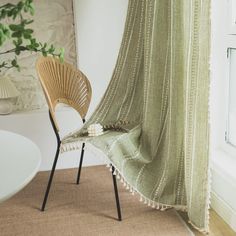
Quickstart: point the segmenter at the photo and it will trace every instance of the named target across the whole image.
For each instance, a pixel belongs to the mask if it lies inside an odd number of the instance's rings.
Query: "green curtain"
[[[84,127],[80,130],[68,136],[63,140],[61,152],[79,148],[82,141],[92,145],[101,150],[115,167],[117,176],[132,193],[140,193],[140,200],[154,208],[164,210],[170,207],[187,211],[190,222],[201,231],[208,231],[209,180],[208,167],[208,113],[209,79],[210,20],[209,14],[210,0],[130,0],[128,10],[124,34],[116,66],[109,86],[100,104]],[[93,123],[100,123],[111,129],[103,135],[91,138],[86,136],[87,126]]]

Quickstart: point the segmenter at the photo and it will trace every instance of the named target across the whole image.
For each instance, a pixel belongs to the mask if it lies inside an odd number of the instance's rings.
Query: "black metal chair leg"
[[[82,147],[81,153],[79,166],[77,178],[77,182],[75,183],[79,184],[81,172],[83,160],[84,152],[85,142],[84,144],[83,142]]]
[[[47,200],[49,193],[50,189],[54,174],[58,158],[60,149],[60,145],[58,145],[54,161],[50,175],[47,187],[44,198],[42,206],[41,211],[44,211],[47,201]]]
[[[114,166],[112,166],[112,174],[114,189],[116,201],[117,211],[118,216],[118,220],[120,221],[122,220],[121,211],[119,199],[117,184],[116,180],[116,176],[114,175],[113,174],[115,170]]]
[[[41,211],[44,211],[47,201],[47,200],[51,185],[55,170],[58,158],[60,151],[60,147],[61,143],[59,133],[58,135],[57,129],[54,122],[50,111],[49,110],[49,115],[50,121],[52,125],[53,129],[57,139],[57,148],[53,164],[49,179],[47,187],[44,198],[43,203],[41,209]]]

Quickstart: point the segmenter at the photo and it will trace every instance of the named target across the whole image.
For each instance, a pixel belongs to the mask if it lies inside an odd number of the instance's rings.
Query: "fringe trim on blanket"
[[[105,153],[94,145],[89,142],[86,142],[86,140],[80,140],[82,141],[78,141],[71,143],[62,143],[60,149],[60,153],[61,153],[74,150],[80,150],[82,146],[83,142],[84,143],[86,144],[84,150],[88,150],[94,154],[96,156],[102,159],[105,163],[107,168],[109,168],[109,171],[112,172],[112,169],[111,164],[115,169],[112,175],[116,175],[116,178],[120,181],[124,188],[128,191],[133,195],[138,194],[140,198],[139,201],[151,208],[163,211],[173,208],[179,211],[186,212],[187,212],[187,206],[183,205],[170,205],[156,202],[146,197],[135,188],[130,185],[129,183],[121,173],[119,169],[110,161]],[[206,235],[210,234],[209,233],[209,229],[208,228],[206,229],[197,227],[194,223],[189,220],[188,222],[193,228]],[[209,197],[210,195],[210,191],[211,181],[209,181],[208,191]],[[209,168],[209,180],[211,180],[211,173]],[[207,206],[209,210],[210,207],[210,199]],[[209,212],[207,216],[209,222]]]
[[[208,153],[209,159],[211,156],[212,147],[211,144],[211,101],[211,90],[212,92],[211,85],[212,85],[211,80],[211,53],[209,54],[208,67],[209,78],[208,87],[208,94],[209,92],[208,99],[208,127],[209,133],[208,142]],[[191,221],[189,222],[192,226],[192,227],[205,234],[208,235],[210,231],[209,230],[209,225],[210,215],[209,211],[211,203],[211,193],[212,179],[212,175],[210,166],[210,162],[209,161],[208,172],[208,177],[207,196],[207,206],[206,204],[207,209],[207,213],[206,217],[207,227],[206,229],[201,229],[195,226]],[[209,19],[210,27],[209,31],[211,32],[211,28],[212,10],[212,4],[210,1],[209,12]],[[211,51],[211,41],[209,41],[209,48]]]
[[[207,229],[208,230],[204,229],[198,227],[193,223],[189,220],[188,222],[193,228],[206,235],[209,235],[209,230]]]
[[[71,143],[63,143],[61,144],[60,153],[66,152],[69,151],[81,149],[83,143],[85,143],[85,150],[89,150],[91,152],[96,156],[100,157],[106,163],[106,167],[109,168],[109,171],[112,172],[112,168],[111,165],[114,166],[115,170],[114,169],[113,175],[116,175],[116,177],[122,184],[125,188],[125,189],[129,191],[132,195],[139,194],[140,198],[139,201],[152,208],[154,208],[158,210],[164,211],[171,208],[176,208],[174,209],[186,212],[187,212],[187,206],[183,205],[171,205],[160,203],[158,203],[146,197],[135,188],[129,184],[129,183],[121,173],[119,169],[108,159],[106,154],[94,145],[88,142],[81,140],[83,141],[79,141]],[[94,149],[96,149],[96,153],[95,151]],[[99,151],[99,156],[98,154]]]

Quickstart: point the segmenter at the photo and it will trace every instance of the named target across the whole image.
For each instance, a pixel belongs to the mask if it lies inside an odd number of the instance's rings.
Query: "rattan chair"
[[[58,158],[60,150],[61,140],[59,133],[59,127],[56,120],[55,113],[55,108],[58,103],[63,103],[68,105],[75,109],[78,112],[82,119],[83,123],[85,122],[85,118],[90,104],[92,91],[89,81],[84,74],[80,71],[76,69],[71,65],[65,62],[61,63],[59,60],[52,57],[41,57],[37,60],[36,67],[37,71],[49,108],[49,117],[54,131],[57,139],[57,148],[55,157],[49,179],[41,210],[44,211],[46,204],[52,181]],[[118,216],[118,220],[121,220],[121,213],[116,179],[114,175],[112,175],[115,194],[117,209]],[[83,143],[80,157],[80,161],[78,171],[77,179],[76,183],[79,184],[82,165],[83,160],[84,150],[85,144]],[[112,166],[113,170],[115,168]]]

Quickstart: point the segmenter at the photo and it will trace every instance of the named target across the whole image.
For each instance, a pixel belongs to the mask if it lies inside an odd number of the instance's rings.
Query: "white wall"
[[[226,122],[227,118],[228,88],[228,70],[227,47],[236,47],[236,36],[228,35],[228,15],[227,8],[228,0],[212,0],[212,43],[211,78],[210,120],[211,124],[211,156],[212,178],[212,202],[211,206],[216,210],[219,215],[223,217],[228,224],[236,231],[236,201],[235,203],[236,195],[236,149],[229,146],[225,141]]]
[[[110,80],[116,60],[122,37],[128,4],[128,0],[74,0],[74,12],[75,12],[79,62],[79,68],[86,74],[90,81],[93,89],[93,93],[91,105],[88,113],[88,117],[98,104]],[[6,116],[0,116],[0,129],[7,130],[21,134],[33,140],[39,147],[42,154],[42,159],[41,170],[50,170],[54,157],[56,145],[56,140],[54,136],[53,131],[50,125],[47,112],[31,112],[22,114],[14,114]],[[63,134],[81,126],[81,120],[73,110],[69,109],[63,109],[58,112],[58,118],[61,125]],[[62,155],[58,162],[57,168],[68,168],[78,166],[79,156],[79,152],[70,152]],[[94,165],[104,163],[99,159],[95,158],[90,152],[85,152],[84,165]],[[13,145],[8,148],[15,148]]]
[[[112,75],[118,54],[122,37],[128,4],[128,0],[74,0],[74,8],[76,13],[76,17],[78,37],[78,45],[79,67],[88,77],[92,85],[93,91],[93,97],[89,114],[95,109],[102,96],[103,95]]]

